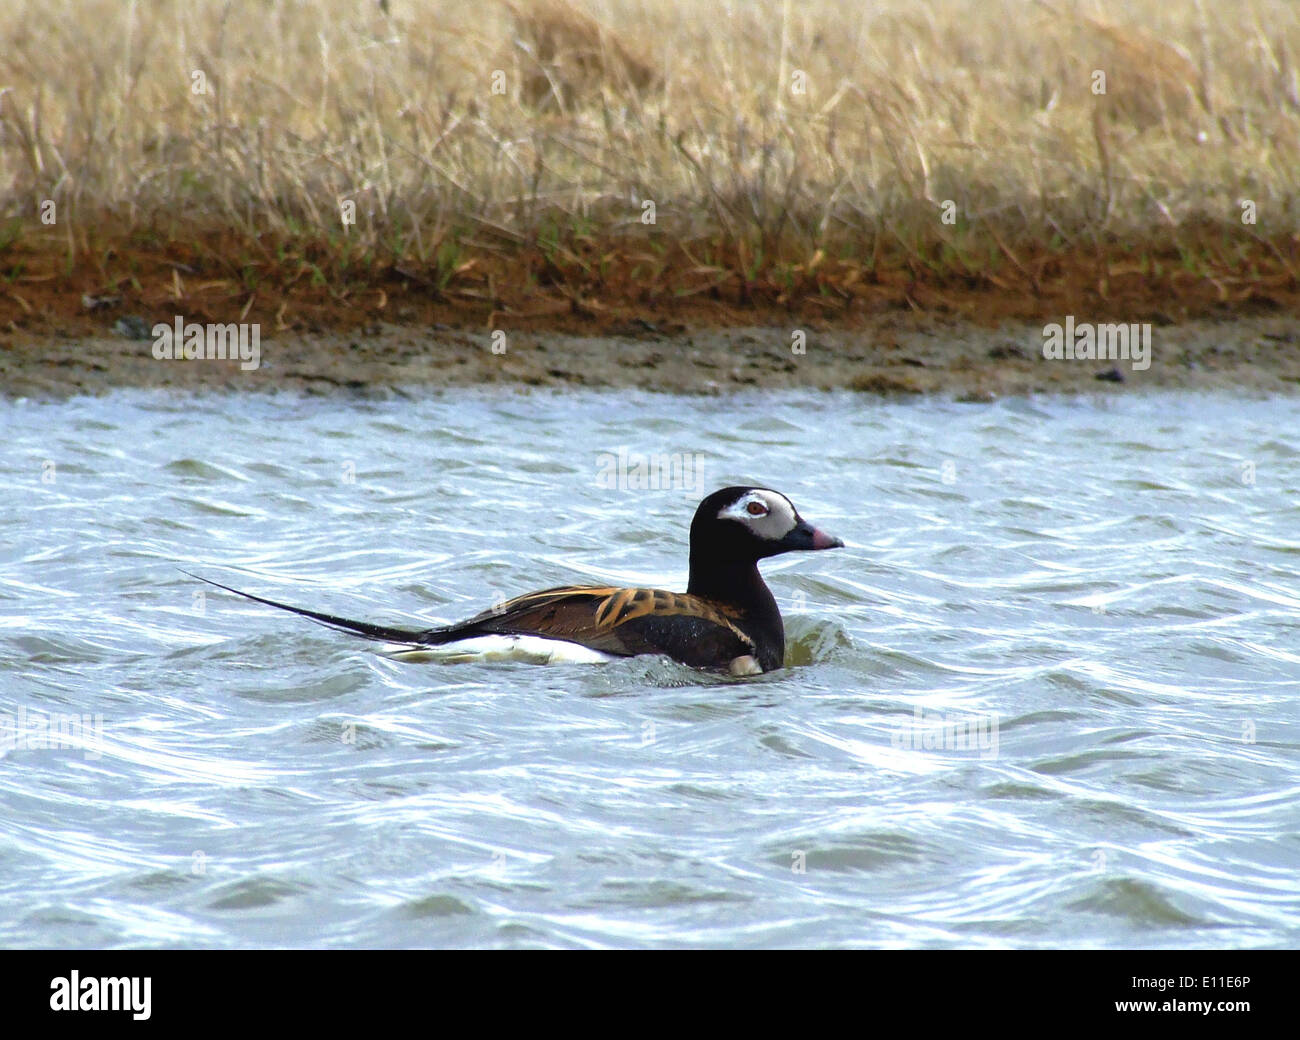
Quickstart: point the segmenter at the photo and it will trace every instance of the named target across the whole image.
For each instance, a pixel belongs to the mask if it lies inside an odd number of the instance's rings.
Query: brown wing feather
[[[446,642],[481,634],[534,635],[571,641],[597,650],[622,655],[662,651],[680,660],[694,656],[689,647],[703,639],[741,648],[745,653],[753,649],[753,641],[739,628],[734,619],[714,605],[693,596],[654,589],[605,586],[565,586],[522,595],[450,628],[426,632],[429,642]],[[696,619],[695,625],[674,625],[669,618]],[[675,632],[686,638],[674,638]]]

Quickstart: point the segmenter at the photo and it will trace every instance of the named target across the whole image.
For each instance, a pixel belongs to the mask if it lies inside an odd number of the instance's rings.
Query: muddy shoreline
[[[1300,319],[1281,315],[1151,326],[1150,366],[1142,370],[1131,360],[1043,358],[1043,324],[1012,323],[986,327],[954,318],[886,313],[850,329],[805,323],[800,345],[792,327],[689,328],[679,324],[638,321],[591,336],[541,331],[489,332],[440,326],[372,324],[347,332],[287,332],[259,339],[257,367],[245,369],[239,360],[156,359],[154,338],[143,328],[88,339],[12,332],[0,337],[0,391],[11,397],[59,397],[101,393],[121,387],[391,394],[447,387],[493,385],[631,388],[677,393],[710,394],[750,388],[848,389],[885,395],[940,394],[981,401],[1016,394],[1121,392],[1176,388],[1237,391],[1252,394],[1295,393],[1300,386]]]

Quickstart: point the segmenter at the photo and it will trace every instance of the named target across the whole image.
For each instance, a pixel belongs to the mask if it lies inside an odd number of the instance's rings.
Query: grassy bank
[[[101,326],[120,314],[262,321],[272,329],[336,327],[374,320],[584,328],[636,315],[748,322],[791,312],[837,322],[892,306],[985,319],[1050,317],[1069,310],[1128,321],[1294,309],[1300,300],[1300,10],[1283,0],[1039,3],[1016,0],[687,2],[366,2],[15,0],[0,10],[0,327],[41,331]]]

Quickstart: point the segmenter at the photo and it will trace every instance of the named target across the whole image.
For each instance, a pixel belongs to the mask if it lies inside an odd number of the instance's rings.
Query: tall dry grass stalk
[[[580,255],[575,243],[607,242],[648,278],[670,242],[689,250],[704,277],[759,279],[779,266],[805,274],[828,257],[873,263],[886,251],[921,270],[976,272],[1015,262],[1022,253],[1114,240],[1175,241],[1190,228],[1274,241],[1296,234],[1300,180],[1300,9],[1286,0],[1095,2],[1008,0],[843,0],[588,0],[387,1],[361,0],[9,0],[0,10],[0,270],[13,275],[15,250],[63,249],[70,261],[111,245],[184,242],[221,229],[229,270],[264,269],[295,242],[315,277],[362,271],[367,264],[425,265],[444,288],[480,256],[537,247],[559,266]],[[1242,225],[1242,199],[1255,202],[1258,224]],[[356,225],[343,226],[342,204],[355,204]],[[41,206],[53,201],[56,223],[41,223]],[[655,224],[643,223],[646,201],[655,203]],[[1096,72],[1105,73],[1105,94],[1094,93]]]

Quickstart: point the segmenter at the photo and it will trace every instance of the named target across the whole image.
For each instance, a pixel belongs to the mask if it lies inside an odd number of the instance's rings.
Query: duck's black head
[[[735,486],[722,489],[703,499],[691,524],[689,593],[733,607],[747,636],[752,640],[758,664],[764,672],[779,668],[784,658],[784,630],[779,608],[757,569],[757,560],[791,551],[828,549],[843,546],[843,542],[806,523],[786,496],[767,488]]]
[[[733,486],[716,491],[701,502],[692,521],[690,538],[692,571],[698,563],[703,566],[751,563],[764,558],[795,550],[819,550],[843,546],[842,540],[826,534],[802,519],[788,498],[776,491],[757,487]]]

